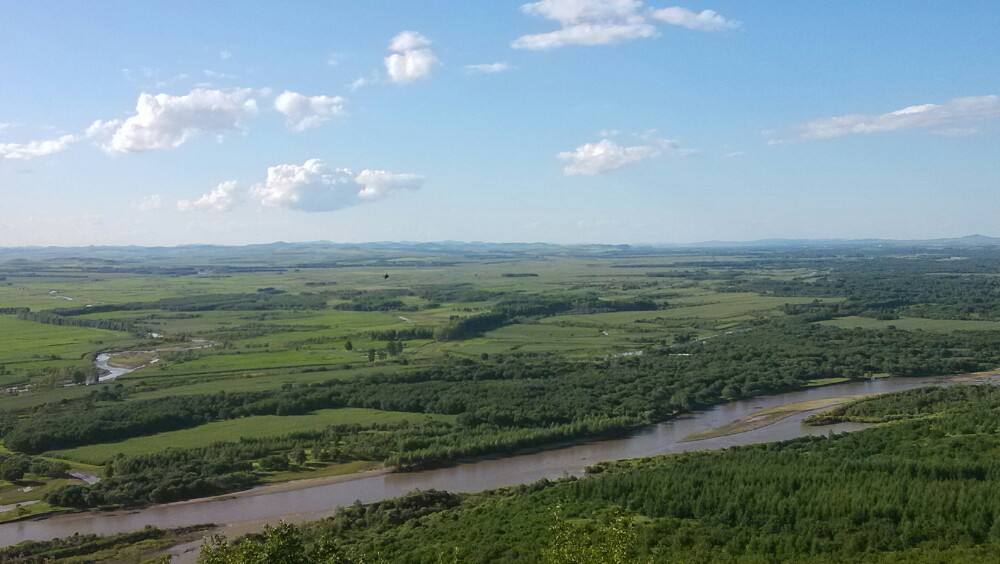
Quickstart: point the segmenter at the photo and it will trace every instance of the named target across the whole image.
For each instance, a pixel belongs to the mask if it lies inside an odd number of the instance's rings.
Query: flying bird
[[[386,280],[390,277],[388,273],[385,273],[383,278]]]

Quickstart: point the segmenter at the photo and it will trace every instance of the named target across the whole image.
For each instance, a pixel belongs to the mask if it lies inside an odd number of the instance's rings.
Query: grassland
[[[237,440],[241,438],[254,438],[280,436],[302,431],[314,430],[337,424],[356,424],[367,425],[393,423],[406,420],[414,422],[427,419],[452,420],[449,416],[386,411],[355,408],[321,410],[305,415],[271,416],[256,416],[209,423],[189,429],[160,433],[113,443],[105,443],[50,453],[50,457],[92,464],[102,464],[119,453],[132,456],[154,453],[169,448],[193,448],[206,446],[217,442]]]

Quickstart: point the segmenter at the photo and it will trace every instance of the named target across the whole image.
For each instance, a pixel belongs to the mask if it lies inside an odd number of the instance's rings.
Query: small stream
[[[142,366],[130,368],[113,366],[109,364],[112,355],[108,353],[99,353],[95,359],[94,365],[98,370],[98,382],[102,383],[114,380],[121,376],[123,376],[136,370]]]
[[[188,345],[175,345],[163,346],[148,350],[137,350],[114,352],[102,352],[95,357],[94,365],[98,372],[98,383],[108,382],[135,371],[160,362],[159,354],[163,352],[177,352],[199,350],[215,346],[214,342],[204,339],[192,339]],[[152,353],[152,357],[147,363],[133,367],[116,367],[111,364],[111,360],[114,355],[124,353]],[[163,338],[159,333],[151,333],[152,338]]]
[[[572,475],[582,476],[586,467],[599,462],[697,450],[706,450],[786,440],[799,437],[860,430],[867,426],[853,423],[814,427],[801,424],[808,413],[797,414],[765,427],[738,434],[687,442],[682,440],[689,435],[716,428],[745,417],[759,410],[804,401],[846,396],[861,396],[905,390],[944,382],[943,378],[893,378],[840,384],[728,403],[645,428],[627,437],[579,444],[562,448],[484,460],[421,472],[362,475],[354,479],[282,491],[264,490],[257,495],[227,496],[161,505],[131,511],[81,513],[0,525],[0,547],[28,540],[45,540],[80,533],[112,534],[137,530],[149,525],[164,528],[210,523],[219,524],[225,534],[244,534],[280,520],[295,522],[317,519],[329,515],[338,507],[358,501],[368,503],[400,496],[416,489],[441,489],[456,492],[474,492]]]

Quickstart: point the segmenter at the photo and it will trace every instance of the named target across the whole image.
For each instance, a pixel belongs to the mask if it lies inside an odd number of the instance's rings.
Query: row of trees
[[[468,339],[526,317],[548,316],[566,313],[582,314],[621,311],[645,311],[659,309],[659,305],[653,300],[642,298],[615,300],[602,300],[597,295],[588,293],[583,295],[545,294],[519,295],[509,296],[497,302],[490,311],[463,317],[455,315],[446,325],[438,327],[433,335],[436,340],[444,341]]]

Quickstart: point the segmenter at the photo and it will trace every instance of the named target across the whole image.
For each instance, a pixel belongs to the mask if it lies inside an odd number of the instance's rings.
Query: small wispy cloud
[[[30,160],[50,155],[61,152],[65,150],[79,139],[77,135],[68,135],[69,134],[51,139],[30,141],[23,143],[0,143],[0,160]]]
[[[514,68],[509,63],[503,62],[492,62],[494,63],[473,64],[465,65],[466,72],[470,74],[494,74],[506,72]]]
[[[145,197],[140,200],[136,206],[139,211],[146,212],[156,210],[162,207],[162,200],[161,196],[157,194],[153,194]]]
[[[209,69],[204,69],[203,73],[206,77],[217,80],[233,80],[237,78],[236,76],[228,73],[213,70]]]
[[[697,12],[681,7],[669,7],[651,11],[649,16],[654,20],[696,31],[715,32],[739,28],[742,23],[734,20],[729,20],[713,10],[704,10]]]
[[[978,125],[1000,118],[1000,96],[993,95],[954,98],[939,104],[929,103],[909,106],[883,114],[850,114],[813,120],[791,128],[786,134],[775,136],[773,132],[765,133],[770,137],[769,144],[778,144],[790,141],[819,140],[832,139],[852,135],[861,135],[923,129],[945,135],[967,135],[975,133]]]
[[[559,24],[559,28],[546,32],[520,36],[510,44],[514,49],[545,50],[574,45],[590,46],[615,44],[633,40],[655,37],[659,34],[655,23],[662,23],[699,31],[721,31],[738,27],[740,23],[726,18],[712,10],[694,11],[679,7],[670,7],[659,9],[646,9],[642,0],[541,0],[521,5],[521,11],[527,14],[544,18]]]
[[[645,143],[630,146],[621,144],[608,138],[602,139],[596,142],[584,144],[571,151],[562,152],[557,155],[558,159],[566,162],[563,171],[566,176],[592,176],[607,173],[667,153],[682,153],[677,142],[667,139],[644,137]]]

